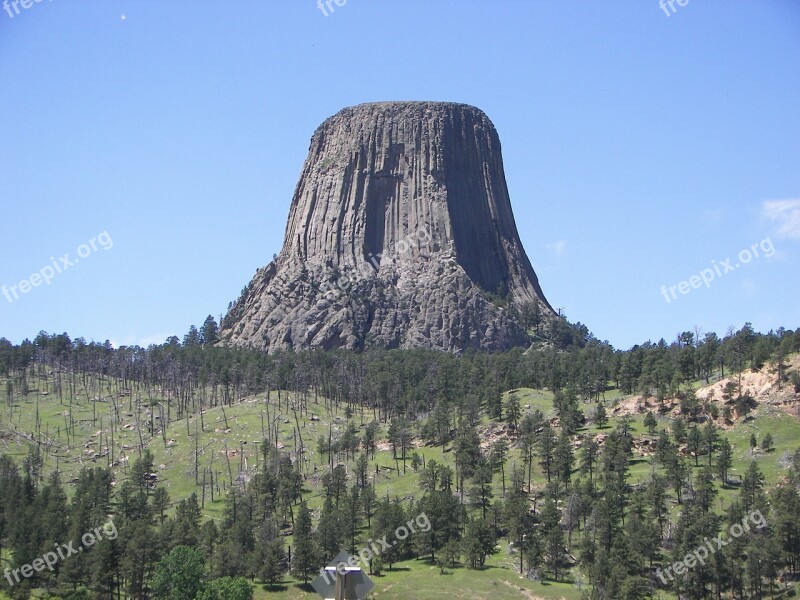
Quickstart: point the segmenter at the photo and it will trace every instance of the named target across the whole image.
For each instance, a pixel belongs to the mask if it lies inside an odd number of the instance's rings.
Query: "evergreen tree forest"
[[[736,453],[723,428],[746,422],[760,404],[740,384],[745,374],[767,368],[788,394],[800,394],[800,375],[792,363],[800,349],[800,329],[756,333],[749,324],[720,336],[697,329],[678,334],[674,341],[647,342],[622,351],[594,338],[583,325],[555,320],[549,343],[496,354],[401,350],[266,352],[218,346],[216,322],[210,316],[201,327],[147,348],[120,347],[43,332],[17,345],[0,338],[0,379],[3,402],[0,439],[25,445],[26,455],[0,454],[0,591],[15,599],[46,595],[72,599],[157,598],[248,600],[258,590],[305,589],[327,562],[342,550],[355,555],[370,547],[365,569],[375,578],[408,560],[435,567],[438,575],[458,569],[485,570],[498,556],[507,556],[515,576],[540,582],[572,582],[583,598],[616,600],[786,597],[785,587],[797,578],[800,561],[800,439],[791,448],[770,431],[759,432],[747,447],[747,467],[734,473]],[[202,419],[214,409],[227,416],[238,404],[254,401],[263,407],[256,464],[234,470],[226,447],[219,472],[199,468],[199,447],[194,449],[191,493],[178,493],[161,482],[153,450],[168,446],[167,428],[181,426],[190,440],[217,426]],[[86,430],[111,451],[92,456],[93,463],[71,471],[57,460],[59,448],[86,444]],[[387,471],[396,481],[413,477],[413,495],[379,491],[377,473]],[[137,420],[129,460],[122,459],[117,441],[124,417]],[[636,414],[615,411],[621,398],[636,395],[648,400],[649,410]],[[697,388],[724,379],[729,381],[717,403],[695,396]],[[767,476],[756,458],[777,452],[782,452],[780,476]],[[78,553],[36,570],[37,559],[70,545]],[[551,398],[550,413],[533,406],[521,390],[540,390]],[[38,414],[44,402],[57,404],[61,423],[44,425]],[[317,438],[308,437],[308,423],[330,423]],[[21,413],[35,416],[31,432],[19,426]],[[439,461],[424,457],[424,448],[442,450]],[[205,507],[220,502],[220,514],[210,519]],[[401,540],[397,532],[414,524],[417,530]],[[279,434],[278,425],[291,432],[291,443]],[[94,543],[86,544],[84,533],[95,531]],[[114,536],[101,527],[113,522]]]

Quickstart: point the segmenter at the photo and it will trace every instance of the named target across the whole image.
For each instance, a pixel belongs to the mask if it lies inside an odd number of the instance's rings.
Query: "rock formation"
[[[510,204],[497,132],[484,113],[470,105],[436,102],[382,102],[346,108],[324,122],[313,135],[307,157],[293,197],[282,250],[273,262],[258,271],[224,318],[221,338],[225,344],[270,350],[314,348],[430,348],[458,352],[468,349],[501,350],[531,342],[519,314],[553,315],[519,239]]]

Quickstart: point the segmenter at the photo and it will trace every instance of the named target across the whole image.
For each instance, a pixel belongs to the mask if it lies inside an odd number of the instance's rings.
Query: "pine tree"
[[[217,342],[219,329],[216,320],[210,315],[208,315],[200,329],[200,343],[209,346],[213,345]]]
[[[329,497],[324,501],[315,535],[317,542],[323,561],[328,561],[334,558],[340,551],[344,549],[346,532],[345,529],[345,518],[341,511],[335,508],[332,499]]]
[[[482,460],[476,469],[473,478],[474,487],[471,493],[473,498],[474,505],[482,511],[482,518],[486,520],[486,514],[491,502],[493,494],[492,489],[493,472],[491,466],[488,461]]]
[[[496,536],[491,524],[481,517],[468,522],[462,545],[464,554],[469,562],[472,568],[478,568],[484,566],[486,558],[489,554],[493,554],[496,550]]]
[[[712,509],[713,502],[717,495],[717,491],[713,483],[713,475],[710,467],[706,466],[700,470],[695,479],[694,489],[695,499],[695,503],[701,508],[704,513],[708,513]]]
[[[712,455],[716,450],[719,443],[719,433],[717,428],[713,421],[709,420],[703,428],[702,435],[703,444],[708,455],[708,463],[710,467],[712,463]]]
[[[455,461],[459,480],[458,487],[463,493],[463,481],[468,478],[472,477],[481,457],[480,439],[474,427],[471,427],[466,424],[462,424],[454,444]]]
[[[563,430],[557,440],[553,455],[553,467],[558,481],[566,487],[569,487],[574,461],[574,457],[572,449],[570,436]]]
[[[643,420],[643,424],[648,431],[651,435],[655,434],[658,424],[656,419],[652,411],[648,411],[645,416]]]
[[[517,467],[512,473],[508,499],[503,505],[503,519],[509,538],[513,543],[519,553],[519,571],[523,573],[523,548],[528,535],[532,531],[533,517],[529,509],[529,503],[525,489],[525,473]]]
[[[362,443],[364,450],[367,454],[371,454],[373,459],[375,454],[377,441],[377,437],[379,429],[379,425],[376,421],[372,421],[366,425],[364,433]]]
[[[597,403],[594,413],[594,422],[597,427],[601,429],[607,424],[608,420],[607,413],[605,408],[602,403]]]
[[[553,469],[553,462],[556,445],[556,437],[551,427],[548,424],[543,430],[538,440],[538,450],[542,466],[547,476],[548,483],[550,482]]]
[[[504,403],[505,419],[510,425],[512,430],[516,431],[519,420],[521,415],[519,398],[516,392],[511,392],[506,399],[505,403]]]
[[[573,434],[580,426],[583,421],[584,417],[579,407],[577,390],[574,385],[570,383],[563,391],[559,390],[554,396],[553,402],[554,408],[559,418],[559,422],[561,429],[569,434]]]
[[[505,464],[507,460],[509,447],[504,438],[499,438],[493,445],[491,449],[490,459],[493,470],[501,470],[502,488],[503,497],[505,497],[506,491]]]
[[[395,531],[406,523],[405,514],[401,505],[397,502],[393,502],[388,498],[384,498],[378,505],[375,512],[371,536],[374,539],[381,539],[392,540],[390,548],[385,548],[381,554],[382,563],[388,564],[391,570],[393,564],[401,560],[408,547],[408,541],[395,540]]]
[[[703,444],[703,439],[702,434],[697,426],[693,426],[688,430],[687,443],[687,450],[694,456],[695,466],[699,466],[699,457]]]
[[[756,462],[752,460],[742,481],[741,496],[745,510],[749,510],[758,503],[763,496],[764,477]]]
[[[281,581],[286,570],[286,553],[282,536],[278,535],[276,538],[270,541],[266,549],[265,558],[261,572],[261,578],[266,582],[273,585]]]
[[[451,492],[444,489],[427,494],[422,498],[417,508],[416,514],[426,513],[431,525],[427,532],[420,532],[416,534],[415,540],[419,554],[424,556],[429,555],[432,561],[436,561],[436,553],[448,543],[459,540],[465,518],[465,511],[463,506]]]
[[[682,418],[678,417],[673,421],[672,428],[672,434],[677,444],[684,444],[687,440],[687,434],[685,422]]]
[[[154,490],[152,501],[153,512],[158,515],[160,523],[163,523],[166,518],[165,514],[170,505],[169,495],[165,487],[159,486]]]
[[[728,472],[732,465],[733,457],[733,448],[727,438],[722,438],[720,445],[716,466],[719,477],[724,486],[727,482],[727,478]]]
[[[548,570],[552,573],[555,580],[560,582],[560,576],[562,568],[565,563],[567,558],[565,550],[564,536],[560,526],[557,524],[548,531],[545,536],[545,547],[546,563]]]
[[[594,484],[593,474],[594,466],[597,462],[599,446],[593,438],[589,438],[583,445],[581,455],[581,471],[589,475],[589,480],[592,485]]]
[[[140,458],[135,461],[131,469],[130,482],[140,491],[149,494],[151,489],[150,482],[150,475],[154,470],[154,458],[150,450],[146,449],[142,454]]]
[[[121,560],[121,573],[127,584],[127,593],[136,597],[142,597],[145,593],[147,586],[147,578],[158,560],[157,549],[153,542],[156,538],[155,533],[149,522],[149,518],[128,523],[123,530],[121,528],[119,539],[123,539],[123,552]]]
[[[319,553],[312,532],[311,514],[305,502],[301,502],[295,522],[294,535],[294,546],[292,552],[292,558],[291,571],[292,575],[306,583],[308,582],[311,574],[317,569],[319,561]]]

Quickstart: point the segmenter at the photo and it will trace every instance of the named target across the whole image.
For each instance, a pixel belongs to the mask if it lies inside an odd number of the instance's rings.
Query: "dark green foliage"
[[[481,458],[480,439],[475,428],[465,423],[459,430],[454,443],[455,462],[457,471],[459,489],[463,489],[463,481],[473,476]]]
[[[251,600],[253,593],[253,586],[244,578],[238,577],[236,578],[224,577],[223,578],[215,579],[208,582],[197,597],[197,600]]]
[[[483,518],[477,518],[468,522],[462,544],[463,552],[469,564],[473,568],[479,568],[484,566],[487,556],[496,552],[496,537],[493,526]],[[452,561],[452,552],[447,552],[446,557]]]
[[[553,463],[555,452],[557,438],[551,427],[548,425],[545,426],[538,439],[538,452],[541,463],[540,463],[547,476],[548,483],[550,482],[553,469]]]
[[[219,329],[215,319],[210,315],[208,315],[201,328],[199,334],[200,337],[199,342],[205,345],[214,345],[218,340],[218,335]]]
[[[703,436],[700,430],[696,425],[689,428],[687,436],[687,450],[694,456],[695,466],[699,465],[699,457],[703,449]]]
[[[317,542],[323,561],[328,561],[334,558],[345,546],[347,532],[346,527],[346,514],[334,506],[332,499],[329,496],[324,502],[315,534]]]
[[[673,421],[672,428],[672,434],[678,444],[684,444],[687,440],[687,431],[685,421],[681,418],[677,418]]]
[[[258,471],[245,483],[225,482],[223,519],[202,521],[198,496],[174,499],[155,483],[153,457],[145,448],[112,486],[109,470],[81,470],[68,497],[61,480],[45,469],[45,445],[31,444],[21,452],[19,467],[7,456],[0,457],[0,549],[11,567],[31,562],[58,541],[75,540],[113,515],[120,537],[101,541],[76,560],[66,561],[8,590],[16,599],[37,587],[94,598],[158,597],[247,600],[253,592],[247,579],[280,584],[288,571],[307,582],[331,554],[365,545],[368,537],[394,539],[397,529],[424,512],[433,527],[408,536],[371,562],[374,570],[414,556],[452,570],[463,564],[480,569],[501,538],[513,543],[510,556],[523,575],[565,580],[589,575],[594,598],[648,598],[650,582],[686,598],[770,596],[779,574],[800,569],[800,499],[800,452],[781,458],[786,480],[770,491],[755,461],[745,473],[738,502],[727,503],[721,519],[718,492],[732,466],[732,446],[713,426],[713,404],[695,399],[686,383],[698,378],[735,377],[723,393],[723,417],[740,418],[756,405],[734,375],[775,358],[780,382],[792,382],[787,354],[798,349],[800,335],[782,330],[760,336],[748,326],[724,339],[685,332],[673,343],[647,343],[619,353],[564,321],[554,324],[557,346],[494,355],[470,353],[458,357],[429,351],[264,353],[214,347],[215,323],[207,319],[202,328],[149,349],[121,348],[44,334],[17,346],[0,339],[0,372],[7,380],[1,389],[13,418],[18,404],[34,405],[27,393],[35,373],[59,372],[63,390],[93,378],[117,378],[125,389],[137,387],[155,396],[149,405],[158,417],[190,423],[200,409],[229,404],[269,390],[282,390],[281,415],[307,417],[306,397],[322,397],[341,424],[322,440],[323,458],[277,450],[273,432],[266,427]],[[598,446],[593,432],[582,432],[584,405],[603,407],[603,392],[615,383],[620,390],[665,399],[658,412],[666,416],[669,395],[677,392],[683,413],[671,430],[659,432],[649,480],[628,481],[634,433],[624,418]],[[374,459],[381,427],[388,427],[398,461],[409,459],[420,486],[413,502],[374,496]],[[757,511],[763,512],[768,526],[748,530],[699,568],[665,584],[651,574]],[[553,427],[540,411],[521,410],[526,387],[552,389],[558,424]],[[509,437],[487,447],[479,421],[487,415],[507,420]],[[414,437],[443,447],[449,464],[422,461]],[[304,493],[322,494],[322,509],[316,529],[302,497]],[[142,425],[143,443],[160,443],[158,418]],[[501,474],[504,495],[493,503],[493,473]],[[752,448],[772,449],[769,432],[762,430]],[[694,468],[677,450],[685,442],[695,454]],[[659,420],[648,412],[643,426],[655,435]],[[197,567],[192,588],[179,572]],[[573,444],[579,446],[579,476],[574,471]],[[186,560],[174,558],[189,547],[195,555]],[[538,458],[549,485],[533,466]],[[291,536],[291,565],[288,559],[287,536]],[[499,400],[511,389],[505,407]]]
[[[275,584],[282,580],[284,574],[287,570],[287,558],[284,540],[277,528],[272,521],[266,521],[257,532],[256,546],[250,556],[251,565],[250,570],[257,577],[270,584]]]
[[[506,489],[505,466],[508,456],[509,447],[505,439],[501,438],[493,444],[489,458],[491,468],[495,471],[499,470],[501,472],[503,496],[505,496]]]
[[[184,546],[177,546],[159,561],[153,577],[152,588],[155,597],[170,600],[194,600],[204,587],[205,575],[205,559],[198,550]],[[214,595],[209,598],[216,598]]]
[[[595,408],[594,413],[594,417],[593,419],[595,424],[599,428],[605,427],[608,421],[607,413],[605,408],[602,403],[598,403]]]
[[[569,434],[573,433],[579,428],[583,421],[583,415],[579,407],[578,395],[575,387],[570,385],[563,391],[559,390],[554,394],[553,405],[558,416],[561,428]],[[595,422],[597,422],[597,415],[595,415]]]
[[[319,567],[320,555],[318,548],[312,534],[312,526],[311,515],[306,504],[302,502],[299,509],[295,524],[294,543],[292,551],[292,558],[291,569],[292,575],[306,582]]]
[[[371,536],[374,539],[386,539],[391,547],[384,549],[381,555],[381,561],[391,569],[394,563],[407,556],[410,551],[410,544],[408,540],[396,540],[395,532],[399,528],[404,526],[406,522],[406,513],[401,505],[386,498],[378,504],[375,511]]]
[[[466,518],[464,507],[450,491],[441,490],[428,493],[418,503],[415,514],[425,514],[432,525],[427,532],[420,532],[414,537],[418,553],[422,556],[429,556],[431,560],[435,562],[437,552],[450,542],[458,542],[461,537],[462,526]]]
[[[571,480],[571,475],[574,463],[574,457],[570,437],[563,429],[557,440],[553,455],[553,469],[558,482],[564,486],[564,488],[569,487]]]
[[[752,461],[749,466],[747,471],[742,480],[741,493],[742,502],[745,510],[750,510],[755,507],[759,507],[763,502],[763,491],[765,483],[763,475],[756,462]]]
[[[504,417],[509,424],[512,430],[516,430],[521,414],[519,398],[516,392],[511,392],[506,399],[503,407]]]
[[[389,440],[392,447],[393,456],[396,460],[399,456],[403,462],[403,468],[405,474],[405,462],[407,453],[411,446],[413,433],[411,427],[411,423],[406,419],[402,417],[397,417],[391,421],[388,431]]]
[[[493,470],[491,464],[488,460],[482,459],[475,470],[472,480],[474,484],[471,493],[474,506],[480,510],[482,514],[482,519],[485,519],[487,511],[490,505],[493,494],[492,489]]]
[[[703,427],[702,432],[702,446],[704,451],[708,456],[708,464],[711,465],[712,461],[712,456],[718,447],[720,436],[717,428],[713,421],[709,420]]]
[[[658,424],[656,419],[652,412],[648,411],[645,416],[643,420],[643,425],[651,435],[655,434]]]
[[[717,459],[717,472],[723,484],[727,483],[727,475],[732,465],[733,453],[733,448],[727,438],[722,438]]]

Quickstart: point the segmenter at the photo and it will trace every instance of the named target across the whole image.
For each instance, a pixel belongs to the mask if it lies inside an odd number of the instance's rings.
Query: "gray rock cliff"
[[[225,344],[270,350],[316,348],[429,348],[458,352],[470,348],[495,351],[530,343],[519,312],[535,310],[545,318],[553,316],[517,233],[504,174],[499,139],[495,128],[483,112],[469,105],[438,102],[381,102],[346,108],[327,120],[313,134],[308,155],[292,200],[283,247],[276,259],[258,272],[223,320],[221,338]]]

